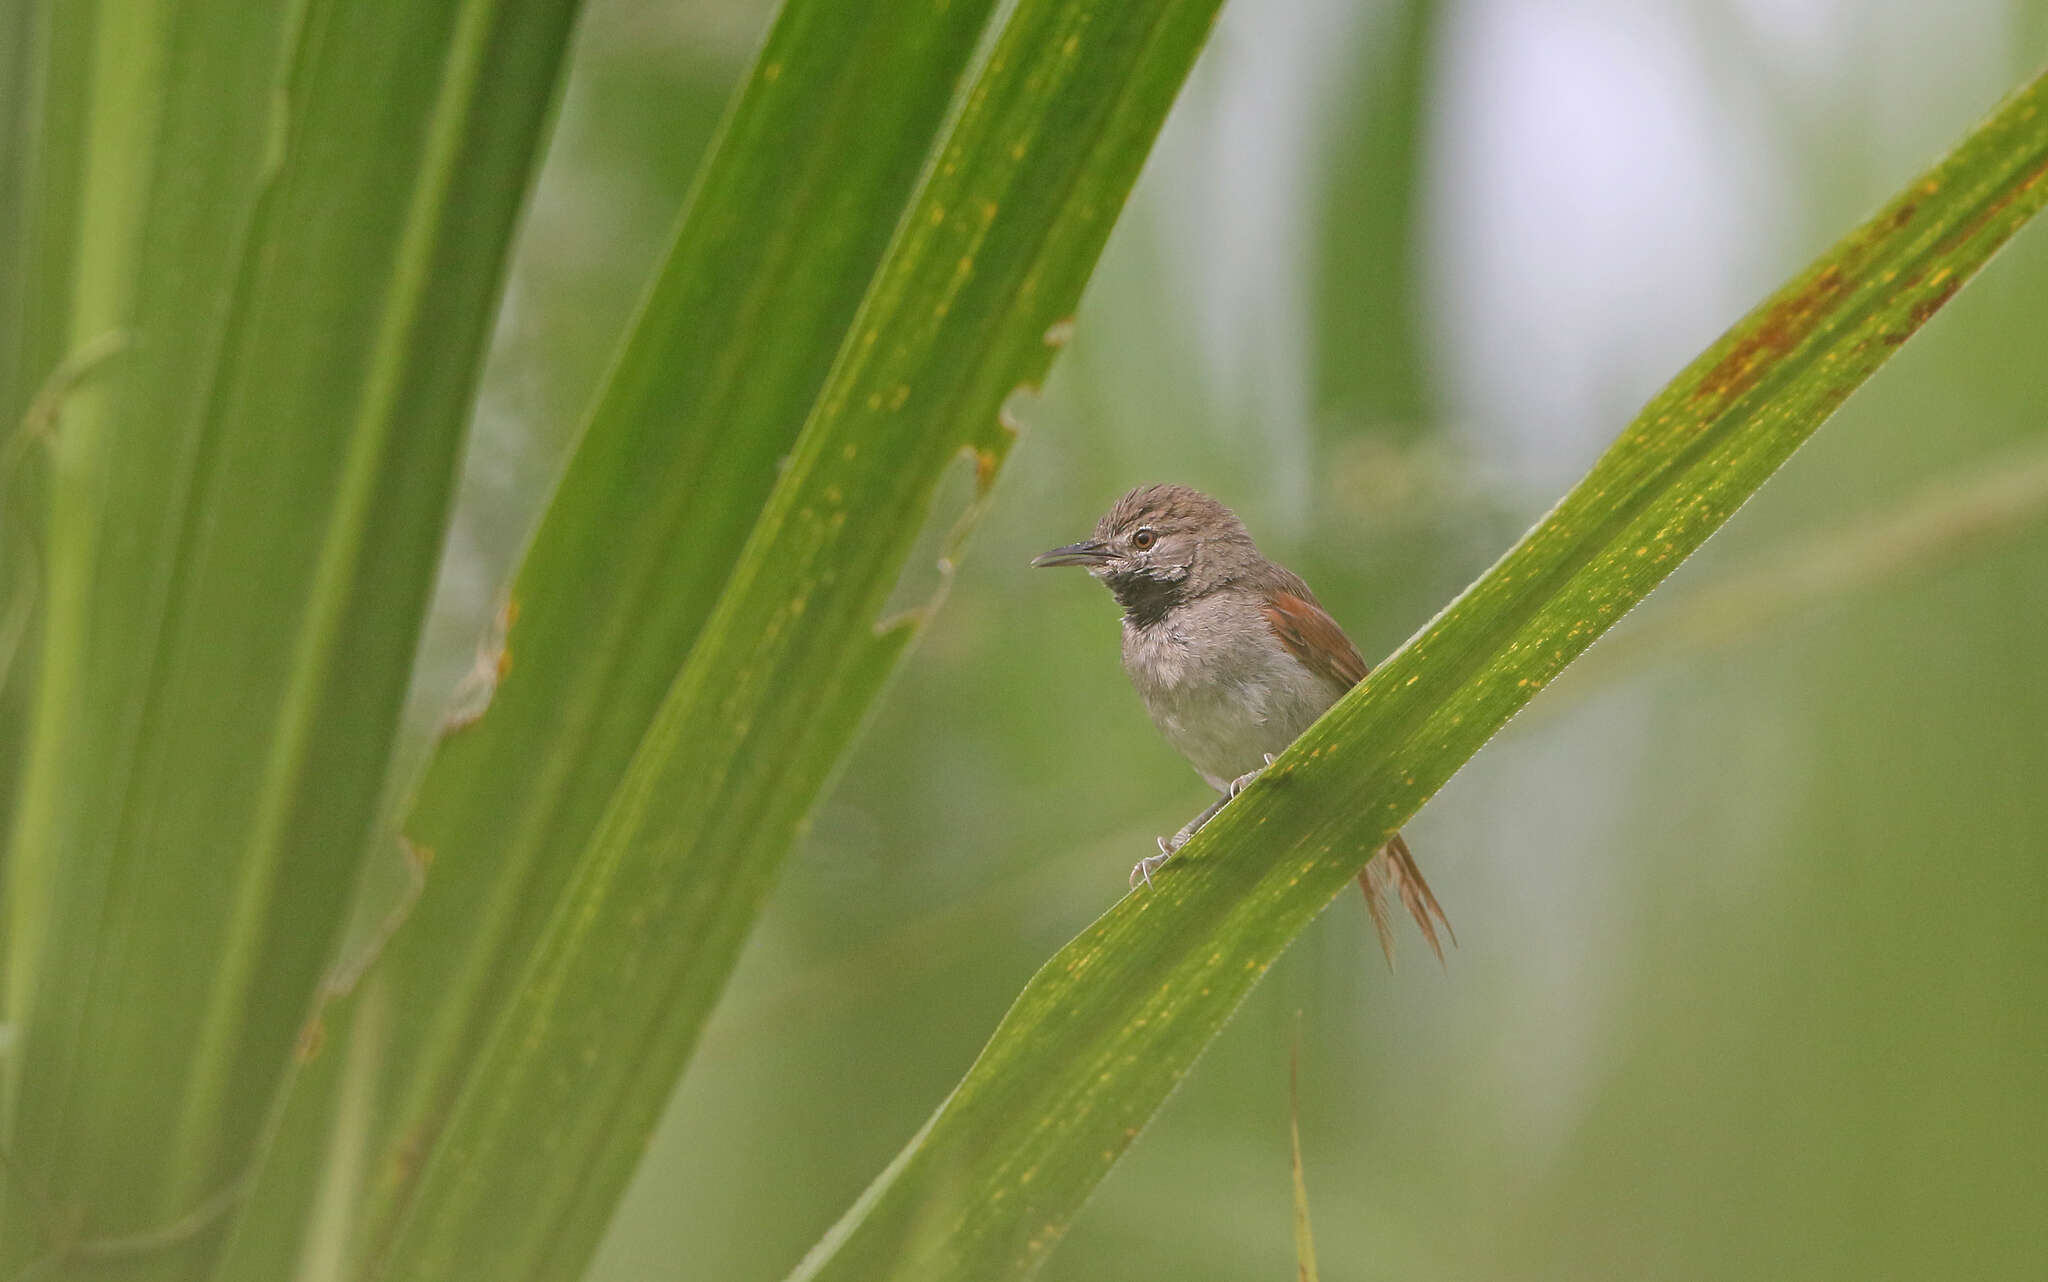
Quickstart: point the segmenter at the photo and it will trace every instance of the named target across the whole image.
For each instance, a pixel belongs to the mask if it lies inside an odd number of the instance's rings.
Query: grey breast
[[[1184,605],[1150,626],[1123,625],[1123,664],[1157,728],[1211,786],[1223,791],[1232,780],[1261,766],[1266,754],[1278,754],[1340,696],[1343,691],[1300,664],[1276,642],[1255,602],[1221,592]]]

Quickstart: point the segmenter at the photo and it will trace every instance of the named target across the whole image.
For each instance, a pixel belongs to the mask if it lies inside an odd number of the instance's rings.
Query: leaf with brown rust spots
[[[1190,842],[1152,887],[1128,897],[1050,960],[1025,988],[960,1085],[796,1274],[804,1282],[1027,1278],[1104,1174],[1104,1152],[1119,1152],[1164,1101],[1281,950],[1356,876],[1363,862],[1529,700],[1704,542],[1894,350],[1883,338],[1915,332],[2048,198],[2048,81],[2036,81],[1894,201],[1734,327],[1657,396],[1545,519],[1417,636],[1361,682]]]
[[[1725,403],[1752,387],[1763,368],[1772,361],[1781,359],[1808,338],[1827,311],[1839,303],[1845,292],[1846,282],[1840,268],[1829,264],[1796,293],[1774,303],[1751,331],[1701,379],[1691,395],[1693,402],[1716,401]]]

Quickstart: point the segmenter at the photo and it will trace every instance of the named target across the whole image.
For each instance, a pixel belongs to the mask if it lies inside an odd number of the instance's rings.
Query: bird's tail
[[[1441,964],[1445,958],[1437,927],[1455,946],[1457,938],[1401,835],[1397,832],[1359,874],[1359,882],[1381,946],[1391,967],[1393,963],[1393,938],[1386,897],[1390,889],[1397,893]]]

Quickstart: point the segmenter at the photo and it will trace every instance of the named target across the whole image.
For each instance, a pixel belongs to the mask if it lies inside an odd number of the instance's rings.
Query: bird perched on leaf
[[[1088,538],[1035,557],[1033,566],[1082,566],[1107,586],[1123,609],[1122,662],[1157,728],[1219,794],[1219,799],[1132,868],[1131,885],[1144,882],[1265,767],[1369,671],[1361,654],[1299,576],[1262,556],[1238,518],[1218,501],[1187,487],[1162,484],[1136,488],[1117,501]],[[1455,942],[1449,923],[1398,832],[1359,875],[1383,950],[1392,956],[1387,894],[1397,894],[1441,961],[1438,927]]]

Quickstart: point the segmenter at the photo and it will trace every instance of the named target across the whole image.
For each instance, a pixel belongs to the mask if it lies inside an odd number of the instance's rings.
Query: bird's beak
[[[1104,544],[1094,541],[1084,541],[1053,549],[1034,558],[1030,565],[1040,568],[1077,565],[1091,567],[1103,565],[1112,559],[1112,554]]]

